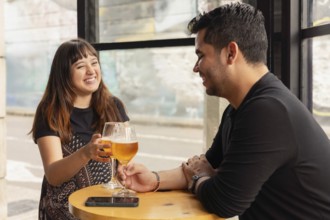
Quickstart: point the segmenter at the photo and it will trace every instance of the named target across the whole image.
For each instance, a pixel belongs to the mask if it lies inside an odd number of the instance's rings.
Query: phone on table
[[[108,197],[88,197],[88,198],[85,203],[86,206],[95,207],[137,207],[139,203],[139,198],[137,197],[112,197],[106,196]]]

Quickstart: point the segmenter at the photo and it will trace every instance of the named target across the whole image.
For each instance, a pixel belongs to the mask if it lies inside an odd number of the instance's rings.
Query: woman
[[[76,190],[92,185],[108,182],[110,178],[108,159],[103,151],[98,149],[102,147],[98,143],[103,126],[106,121],[129,121],[122,102],[111,94],[102,80],[101,71],[97,52],[89,43],[81,39],[73,39],[62,44],[57,50],[54,57],[46,89],[42,98],[37,108],[31,132],[34,140],[38,145],[43,163],[45,175],[42,186],[39,210],[39,219],[76,219],[68,211],[68,196]]]

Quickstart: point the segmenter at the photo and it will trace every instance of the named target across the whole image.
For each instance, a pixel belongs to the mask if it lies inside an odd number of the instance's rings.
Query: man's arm
[[[158,189],[161,190],[184,189],[188,188],[187,187],[187,182],[181,166],[170,170],[165,170],[156,172],[156,174],[151,171],[142,164],[130,164],[124,172],[119,170],[121,179],[125,182],[126,187],[139,192],[143,192],[154,191]],[[158,184],[157,173],[159,177],[159,182]]]

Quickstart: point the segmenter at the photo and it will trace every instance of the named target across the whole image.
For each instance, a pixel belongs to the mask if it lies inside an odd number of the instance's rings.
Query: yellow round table
[[[224,220],[213,214],[208,213],[202,206],[200,202],[195,197],[195,196],[187,192],[174,190],[174,191],[140,193],[136,194],[140,199],[138,207],[130,207],[126,208],[122,207],[89,207],[85,206],[85,202],[88,197],[95,196],[111,196],[111,193],[100,185],[96,185],[81,189],[71,194],[69,198],[69,208],[71,213],[82,220],[158,220]]]

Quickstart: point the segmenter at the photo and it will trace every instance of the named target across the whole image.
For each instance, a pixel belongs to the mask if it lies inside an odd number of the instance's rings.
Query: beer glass
[[[119,130],[115,130],[119,132],[116,134],[114,139],[112,139],[112,153],[115,158],[122,164],[124,171],[128,163],[136,154],[138,150],[138,143],[134,127],[128,123],[125,123]],[[124,182],[124,188],[119,191],[114,193],[114,196],[123,197],[131,197],[136,196],[135,192],[126,188]]]
[[[120,127],[124,125],[122,122],[106,122],[103,129],[101,140],[101,144],[104,144],[103,149],[105,152],[110,153],[111,173],[110,181],[107,183],[102,184],[105,188],[112,189],[122,188],[122,186],[118,181],[116,177],[117,162],[113,155],[112,150],[112,140],[118,132],[116,131],[120,129]]]

